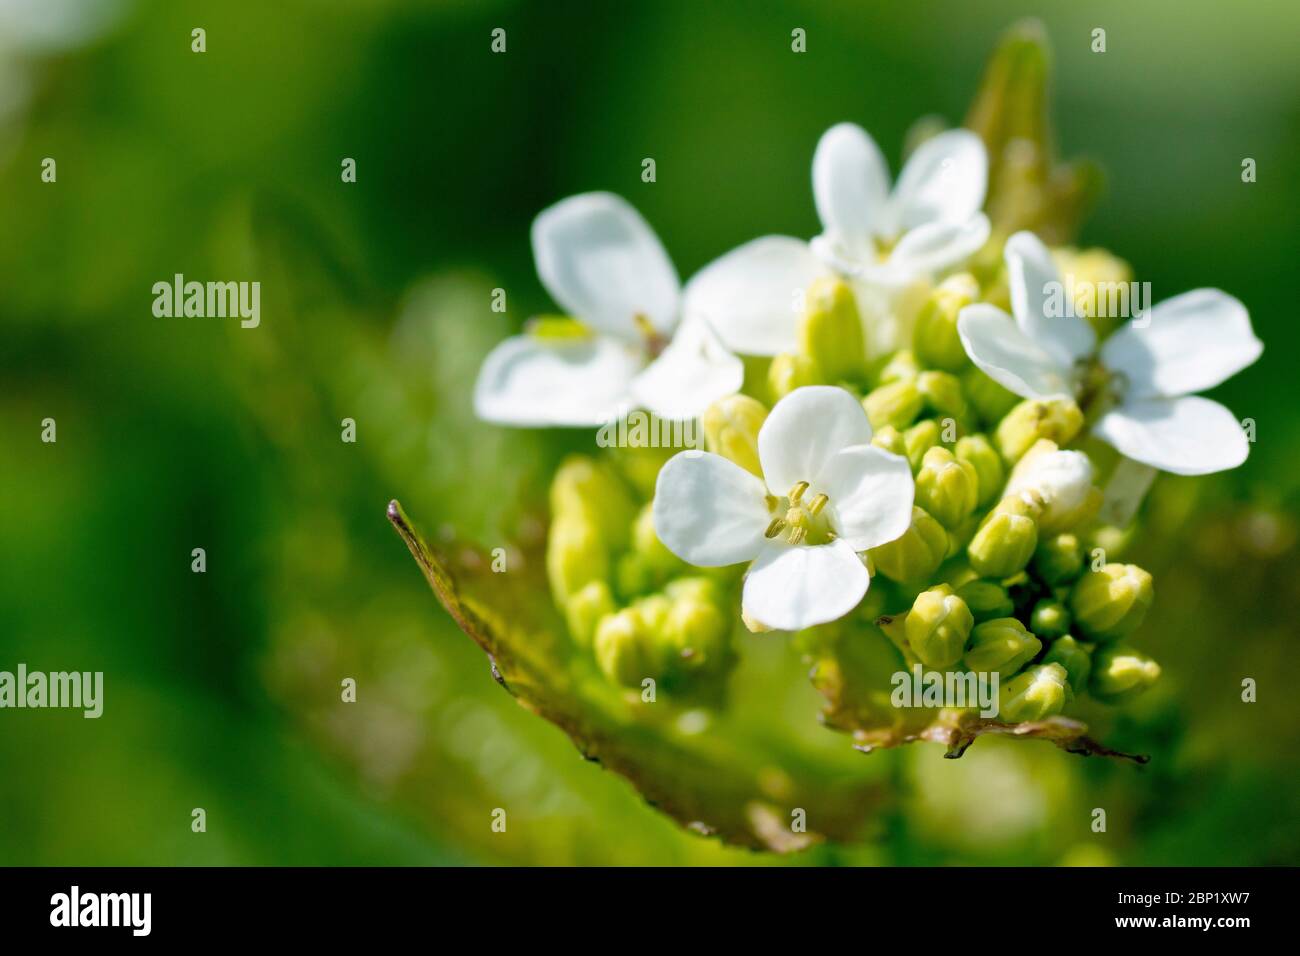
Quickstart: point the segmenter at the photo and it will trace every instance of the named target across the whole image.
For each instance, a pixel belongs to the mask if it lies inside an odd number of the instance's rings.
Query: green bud
[[[871,443],[877,447],[906,458],[906,446],[904,438],[901,432],[891,425],[887,425],[874,433]]]
[[[550,504],[553,523],[567,517],[581,518],[592,525],[594,533],[601,537],[613,551],[626,548],[636,507],[629,489],[609,464],[586,456],[573,455],[566,458],[558,468],[550,488]]]
[[[1153,582],[1150,574],[1134,564],[1108,563],[1100,570],[1086,572],[1075,585],[1070,597],[1070,604],[1080,630],[1091,639],[1098,641],[1112,641],[1132,633],[1141,623],[1154,598]]]
[[[917,376],[916,383],[927,408],[936,416],[960,419],[966,415],[966,402],[959,379],[955,376],[943,371],[924,371]]]
[[[992,581],[978,579],[968,582],[957,588],[956,593],[967,605],[976,621],[981,623],[995,618],[1010,617],[1014,612],[1014,605],[1006,589]]]
[[[1030,618],[1030,629],[1043,639],[1051,641],[1068,633],[1071,621],[1070,613],[1063,603],[1054,599],[1042,599],[1035,605]]]
[[[1056,662],[1031,667],[999,687],[999,720],[1012,723],[1042,720],[1060,713],[1064,707],[1069,693],[1066,668]]]
[[[996,428],[995,437],[999,450],[1007,462],[1013,464],[1039,440],[1046,438],[1061,446],[1067,444],[1079,431],[1084,421],[1082,412],[1073,400],[1063,395],[1045,399],[1028,399],[1021,402],[1005,415]]]
[[[639,687],[644,679],[659,676],[658,656],[645,629],[642,613],[633,608],[627,608],[602,618],[596,630],[593,645],[598,666],[611,681],[624,687],[633,688]]]
[[[721,607],[714,582],[701,578],[681,579],[670,586],[667,592],[671,606],[664,625],[662,638],[670,657],[679,668],[695,672],[716,669],[725,659],[726,643],[730,628],[730,620]]]
[[[899,380],[880,385],[863,398],[863,406],[866,411],[873,430],[880,429],[890,425],[902,430],[912,423],[920,412],[923,405],[923,398],[914,380]]]
[[[903,535],[891,542],[871,550],[869,554],[877,569],[891,580],[904,583],[924,581],[934,574],[945,557],[947,546],[947,535],[942,525],[920,507],[913,506],[911,525]]]
[[[1052,250],[1060,275],[1072,277],[1074,305],[1076,313],[1086,318],[1096,331],[1099,340],[1109,336],[1125,317],[1127,302],[1116,301],[1112,296],[1099,294],[1104,289],[1128,288],[1134,277],[1132,268],[1127,262],[1100,248],[1085,249],[1064,248]]]
[[[959,437],[954,450],[957,458],[970,464],[974,469],[978,478],[978,506],[984,506],[997,499],[1003,487],[1005,473],[1001,457],[983,434]]]
[[[1014,673],[1038,654],[1042,646],[1038,638],[1027,630],[1014,616],[989,620],[976,625],[972,631],[969,648],[964,655],[963,662],[968,669],[975,672],[997,672],[1004,677]]]
[[[844,280],[827,276],[815,280],[806,292],[806,312],[800,328],[801,351],[822,371],[829,382],[836,382],[859,379],[865,374],[865,350],[862,321],[850,286]]]
[[[906,639],[913,652],[928,668],[949,668],[961,659],[966,641],[974,625],[973,617],[963,601],[946,585],[940,585],[918,594],[905,622]]]
[[[1070,683],[1073,687],[1080,690],[1088,686],[1088,680],[1091,667],[1091,655],[1086,647],[1069,634],[1052,641],[1042,663],[1057,663],[1066,669]]]
[[[816,362],[804,355],[795,353],[783,353],[773,358],[768,370],[768,389],[773,398],[778,401],[797,388],[810,385],[824,384],[825,380]]]
[[[970,363],[957,330],[957,320],[960,310],[977,299],[980,291],[977,281],[968,272],[950,276],[932,291],[929,298],[918,314],[913,339],[914,349],[919,359],[930,367],[947,371],[959,371]]]
[[[686,569],[686,564],[669,550],[659,539],[654,529],[653,512],[653,502],[647,502],[638,513],[633,529],[632,540],[633,552],[642,558],[645,565],[662,578]]]
[[[1037,543],[1037,529],[1033,508],[1017,497],[1006,497],[990,512],[968,546],[968,555],[972,568],[983,577],[1006,578],[1024,569],[1035,550]]]
[[[890,354],[879,369],[875,377],[876,383],[880,385],[894,382],[914,380],[919,374],[921,370],[916,358],[912,351],[907,349],[900,349]]]
[[[548,577],[556,603],[563,606],[569,598],[592,581],[608,579],[610,571],[609,551],[597,525],[581,512],[562,513],[552,521],[547,541],[546,564]]]
[[[614,613],[617,609],[608,584],[602,580],[593,580],[578,590],[563,607],[569,632],[576,644],[583,647],[591,646],[599,622],[606,616]]]
[[[956,529],[974,510],[977,503],[979,479],[973,466],[959,459],[946,448],[935,446],[926,451],[915,479],[915,503],[927,511],[949,530]]]
[[[998,383],[977,367],[973,367],[961,374],[963,390],[968,402],[984,422],[994,423],[1002,419],[1019,401],[1019,397]]]
[[[907,429],[904,433],[904,442],[906,454],[914,474],[918,472],[921,467],[925,454],[932,448],[940,445],[941,435],[941,429],[939,423],[933,419],[926,419]]]
[[[726,458],[761,478],[762,472],[757,449],[757,435],[768,413],[762,402],[740,394],[717,400],[705,410],[701,418],[707,450]]]
[[[1100,700],[1110,703],[1123,703],[1137,696],[1153,684],[1160,676],[1161,668],[1153,659],[1142,653],[1124,645],[1111,645],[1098,648],[1093,657],[1093,668],[1088,687],[1091,694]]]
[[[1032,560],[1032,567],[1037,576],[1049,585],[1055,586],[1070,582],[1081,573],[1083,566],[1083,550],[1077,535],[1068,532],[1051,536],[1041,540]]]

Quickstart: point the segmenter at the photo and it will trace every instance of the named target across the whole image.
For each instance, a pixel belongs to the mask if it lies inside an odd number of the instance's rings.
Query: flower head
[[[714,400],[738,390],[743,380],[743,364],[725,348],[704,320],[683,307],[679,278],[659,239],[638,212],[622,198],[608,193],[587,193],[566,199],[540,213],[532,226],[532,243],[539,279],[573,322],[537,324],[531,331],[502,341],[485,359],[475,389],[475,410],[482,419],[503,424],[534,426],[595,426],[612,420],[636,407],[643,407],[662,418],[677,420],[696,417]]]
[[[1085,319],[1057,307],[1060,278],[1047,247],[1031,233],[1019,232],[1008,240],[1005,251],[1014,319],[989,303],[964,307],[957,326],[967,352],[975,364],[1004,387],[1027,399],[1066,394],[1098,410],[1091,431],[1129,458],[1168,472],[1188,475],[1203,474],[1236,467],[1245,460],[1249,448],[1244,432],[1232,413],[1218,403],[1192,394],[1216,385],[1257,360],[1263,347],[1253,332],[1246,309],[1238,300],[1216,289],[1196,289],[1160,303],[1098,345],[1095,332]]]
[[[911,521],[913,485],[908,461],[871,445],[872,429],[860,404],[845,389],[814,385],[795,390],[774,406],[757,435],[761,478],[717,454],[683,451],[668,461],[659,474],[653,508],[655,531],[666,547],[694,566],[714,567],[753,561],[744,585],[742,603],[745,617],[771,628],[794,630],[837,619],[856,607],[869,587],[869,575],[859,553],[897,538],[906,531]]]

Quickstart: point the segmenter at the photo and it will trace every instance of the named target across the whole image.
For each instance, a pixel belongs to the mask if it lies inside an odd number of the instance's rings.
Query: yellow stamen
[[[809,513],[814,516],[818,515],[828,502],[828,496],[822,492],[813,498],[808,507]]]
[[[776,537],[787,524],[783,518],[778,517],[772,519],[765,532],[765,537],[770,539]]]
[[[804,538],[806,535],[806,529],[801,526],[791,529],[788,539],[790,544],[795,545],[799,544]]]
[[[808,481],[800,481],[789,491],[788,498],[792,506],[797,506],[800,502],[802,496],[809,486]]]

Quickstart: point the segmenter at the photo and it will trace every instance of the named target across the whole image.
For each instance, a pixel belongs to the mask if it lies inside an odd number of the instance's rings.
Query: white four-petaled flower
[[[538,276],[555,301],[582,326],[577,335],[522,334],[505,340],[488,355],[480,371],[474,394],[475,412],[483,419],[503,424],[531,426],[598,426],[642,407],[667,420],[695,418],[713,401],[739,390],[743,379],[743,364],[723,346],[706,322],[684,305],[677,273],[655,233],[630,203],[611,193],[590,193],[571,197],[543,211],[533,222],[532,243]]]
[[[1237,467],[1247,458],[1248,442],[1238,420],[1222,404],[1191,394],[1215,386],[1255,361],[1264,348],[1253,332],[1245,307],[1236,299],[1217,289],[1198,289],[1164,301],[1108,338],[1098,349],[1095,332],[1086,320],[1058,307],[1061,278],[1048,250],[1034,234],[1022,231],[1009,238],[1005,250],[1013,317],[985,302],[965,307],[959,315],[958,328],[964,347],[975,364],[1009,390],[1029,399],[1066,394],[1086,402],[1102,400],[1104,409],[1091,426],[1092,432],[1129,458],[1167,472],[1190,476]]]
[[[914,280],[929,277],[966,259],[987,241],[991,225],[980,211],[987,188],[987,156],[980,138],[966,129],[939,133],[919,146],[904,166],[891,193],[888,167],[878,146],[861,126],[843,122],[826,131],[819,142],[813,160],[813,192],[823,232],[810,243],[786,236],[765,236],[739,247],[703,269],[688,285],[688,294],[728,347],[744,354],[773,355],[797,348],[798,291],[829,271],[853,280],[861,308],[876,312],[877,326],[897,321],[895,293]],[[902,344],[885,339],[877,327],[871,337],[878,350]],[[870,307],[872,299],[884,303],[877,310]]]
[[[757,436],[762,479],[719,455],[696,451],[681,452],[668,461],[659,473],[653,506],[654,528],[661,541],[683,561],[710,568],[754,561],[743,586],[742,607],[747,619],[776,629],[795,630],[834,620],[853,610],[868,590],[869,576],[859,553],[894,540],[906,531],[911,521],[914,487],[907,460],[871,445],[872,429],[859,402],[845,390],[836,387],[813,386],[796,389],[775,405]]]

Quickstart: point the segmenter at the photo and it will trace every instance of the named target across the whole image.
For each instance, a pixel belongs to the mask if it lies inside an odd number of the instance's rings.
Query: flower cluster
[[[1154,599],[1150,574],[1113,558],[1147,483],[1131,476],[1155,470],[1195,476],[1241,465],[1249,448],[1243,429],[1227,408],[1197,395],[1255,361],[1261,350],[1243,304],[1218,290],[1197,290],[1118,316],[1094,291],[1129,269],[1108,253],[1049,248],[1030,231],[998,235],[983,212],[989,164],[980,137],[961,129],[935,135],[915,149],[892,188],[881,151],[861,127],[841,123],[824,134],[812,161],[813,192],[824,232],[810,242],[775,235],[756,239],[707,266],[683,287],[657,236],[626,202],[604,193],[573,197],[539,215],[532,234],[539,277],[567,315],[540,321],[490,354],[474,397],[481,417],[504,424],[595,426],[640,407],[665,420],[700,419],[707,450],[625,449],[567,460],[553,481],[547,566],[554,597],[575,643],[588,648],[609,680],[634,689],[650,678],[690,692],[715,690],[742,648],[743,631],[802,631],[836,622],[894,649],[900,666],[998,677],[1001,722],[1041,720],[1063,712],[1077,694],[1120,703],[1154,683],[1160,667],[1128,644]]]

